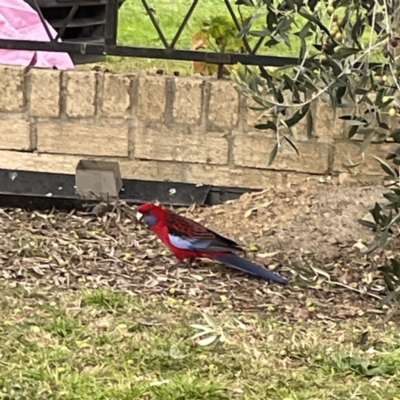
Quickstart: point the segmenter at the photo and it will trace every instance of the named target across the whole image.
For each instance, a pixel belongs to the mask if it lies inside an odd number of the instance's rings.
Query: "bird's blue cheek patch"
[[[158,220],[156,216],[152,215],[145,215],[143,218],[144,221],[147,225],[152,226],[156,224],[157,224]]]

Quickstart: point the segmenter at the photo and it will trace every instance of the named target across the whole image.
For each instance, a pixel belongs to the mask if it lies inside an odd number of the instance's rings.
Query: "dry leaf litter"
[[[264,281],[210,261],[200,260],[191,268],[176,261],[151,231],[134,220],[133,213],[119,206],[99,217],[91,212],[29,212],[21,210],[0,210],[0,218],[3,228],[0,233],[0,242],[2,249],[0,274],[6,280],[18,283],[28,288],[37,287],[44,290],[57,291],[65,289],[76,290],[86,287],[107,287],[130,292],[145,298],[157,297],[168,298],[172,302],[189,302],[193,305],[218,310],[230,308],[240,311],[278,313],[281,318],[289,320],[316,318],[350,318],[365,315],[384,320],[389,312],[388,308],[379,308],[378,303],[385,293],[385,286],[376,269],[382,259],[382,251],[367,256],[360,254],[360,249],[374,241],[372,232],[358,223],[357,219],[365,217],[376,201],[383,202],[382,194],[388,190],[379,186],[352,187],[333,184],[302,183],[297,185],[276,187],[260,193],[245,194],[240,199],[212,207],[194,206],[175,210],[239,242],[247,251],[248,257],[275,270],[289,279],[292,284],[285,286]]]

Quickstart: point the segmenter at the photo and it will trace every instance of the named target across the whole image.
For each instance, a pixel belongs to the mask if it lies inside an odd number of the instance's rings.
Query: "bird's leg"
[[[172,271],[177,268],[179,267],[188,268],[190,271],[192,268],[194,260],[192,259],[187,259],[186,262],[184,260],[180,260],[176,263],[172,265],[168,268],[168,271]]]
[[[194,259],[188,259],[186,263],[187,266],[189,270],[191,270],[193,266]]]
[[[186,263],[184,263],[184,260],[180,259],[179,258],[177,263],[176,261],[176,263],[171,265],[171,266],[167,268],[169,272],[171,272],[175,269],[179,267],[186,266]]]
[[[168,272],[171,272],[180,266],[181,262],[179,260],[178,262],[171,265],[167,268]]]

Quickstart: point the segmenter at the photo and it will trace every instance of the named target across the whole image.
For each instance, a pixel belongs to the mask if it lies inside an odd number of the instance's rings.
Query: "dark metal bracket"
[[[95,204],[100,201],[83,198],[77,193],[75,185],[75,175],[44,172],[0,169],[0,207],[14,207],[48,209],[53,207],[66,209],[79,208],[85,204]],[[122,188],[118,197],[127,203],[140,204],[145,202],[159,200],[162,204],[180,206],[188,206],[194,203],[201,205],[211,205],[220,204],[228,200],[236,199],[246,192],[259,191],[254,189],[205,185],[201,186],[187,183],[128,179],[122,179]]]
[[[81,4],[81,2],[76,3],[78,4],[74,4],[63,23],[54,41],[58,42],[59,38],[64,34],[66,28],[71,21],[72,20]]]

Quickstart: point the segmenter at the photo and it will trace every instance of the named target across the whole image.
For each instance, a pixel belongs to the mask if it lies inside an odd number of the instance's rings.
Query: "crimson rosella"
[[[226,264],[240,270],[257,276],[263,278],[286,284],[287,280],[281,276],[275,273],[238,256],[233,251],[243,251],[236,242],[220,235],[192,220],[179,215],[158,205],[149,202],[142,205],[138,208],[138,221],[143,220],[149,227],[168,247],[179,261],[187,259],[192,260],[199,257],[212,259]]]

